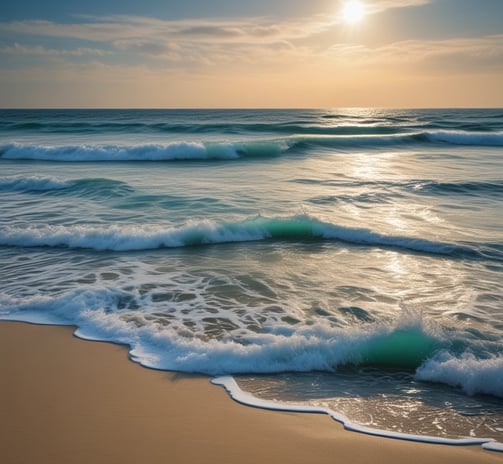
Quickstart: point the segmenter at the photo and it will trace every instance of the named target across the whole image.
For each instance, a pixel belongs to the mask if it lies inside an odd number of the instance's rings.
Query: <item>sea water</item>
[[[355,429],[429,440],[503,439],[503,110],[410,110],[338,109],[326,110],[0,110],[0,319],[74,325],[80,337],[128,344],[132,360],[153,368],[231,377],[220,380],[241,401],[281,408],[291,407],[329,411]]]

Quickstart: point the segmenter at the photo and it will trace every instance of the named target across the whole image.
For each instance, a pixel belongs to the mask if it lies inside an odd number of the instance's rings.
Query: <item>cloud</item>
[[[196,40],[208,39],[219,40],[243,40],[247,41],[286,40],[305,38],[333,27],[342,20],[333,12],[300,18],[286,18],[279,20],[267,17],[219,18],[200,18],[176,20],[162,20],[150,17],[119,15],[114,15],[103,17],[79,16],[80,21],[72,23],[60,23],[44,20],[27,20],[0,23],[0,33],[77,39],[95,42],[107,42],[135,38],[166,37],[181,37]],[[366,9],[370,14],[384,11],[388,9],[418,6],[429,3],[433,0],[368,0]]]
[[[238,38],[244,36],[247,32],[241,28],[217,25],[195,25],[176,31],[176,35],[189,36],[194,36],[224,38]]]
[[[30,36],[37,38],[44,37],[84,41],[98,46],[67,49],[63,40],[61,49],[45,48],[40,45],[22,45],[18,43],[0,48],[2,54],[70,57],[89,55],[101,59],[105,63],[110,59],[127,64],[143,64],[156,67],[187,68],[193,70],[198,67],[225,65],[235,68],[243,64],[266,65],[274,67],[304,65],[320,66],[330,61],[342,68],[397,66],[410,69],[428,68],[435,72],[472,72],[477,69],[497,69],[501,67],[503,43],[500,35],[475,38],[458,38],[442,40],[407,40],[374,47],[370,45],[338,43],[336,37],[340,37],[337,15],[332,13],[302,18],[287,18],[280,21],[265,17],[243,18],[223,18],[167,20],[138,16],[80,17],[81,22],[70,24],[45,21],[20,21],[0,24],[0,33],[22,35],[28,40]],[[378,13],[388,9],[427,5],[431,0],[367,0],[369,13]]]
[[[374,67],[399,66],[404,71],[412,66],[416,69],[420,65],[424,72],[436,73],[449,72],[463,72],[474,73],[491,70],[503,71],[503,34],[472,38],[458,38],[439,40],[409,40],[397,42],[378,47],[371,47],[358,44],[334,44],[327,52],[334,60],[352,67]]]
[[[3,46],[0,53],[12,55],[58,56],[65,57],[91,55],[104,57],[115,53],[114,59],[127,63],[144,63],[159,60],[182,66],[185,61],[190,67],[199,62],[201,66],[232,62],[265,63],[276,61],[281,62],[306,55],[317,55],[324,47],[317,39],[322,33],[331,34],[337,29],[340,19],[333,11],[328,14],[320,14],[302,18],[286,18],[279,20],[268,17],[215,18],[201,18],[174,20],[165,20],[140,16],[115,15],[99,17],[79,15],[73,23],[60,23],[44,20],[31,20],[7,22],[0,22],[0,34],[6,37],[22,37],[24,43],[36,39],[37,45],[19,45]],[[380,12],[386,9],[422,5],[431,0],[368,0],[368,9],[370,13]],[[63,40],[60,48],[43,48],[39,42],[49,38],[54,45],[54,39],[84,41],[83,46],[72,50],[66,49]],[[100,45],[88,47],[89,43]]]
[[[369,13],[376,13],[384,11],[390,9],[412,7],[416,7],[432,3],[432,0],[374,0],[372,1],[366,1],[366,8]]]
[[[291,28],[284,22],[280,27],[262,18],[256,18],[225,20],[214,19],[202,20],[198,19],[192,20],[164,21],[146,17],[112,16],[104,18],[91,18],[86,22],[67,24],[39,20],[33,21],[19,21],[7,23],[0,23],[0,32],[10,34],[77,39],[95,42],[106,42],[136,38],[168,37],[191,38],[195,40],[212,39],[221,40],[225,39],[232,40],[238,37],[258,37],[268,30],[268,36],[285,34],[285,29]],[[304,27],[304,34],[308,28]]]
[[[43,47],[39,45],[35,46],[25,46],[15,42],[13,46],[8,46],[0,47],[0,54],[9,55],[24,55],[54,57],[59,57],[70,56],[79,57],[91,55],[92,56],[102,56],[109,55],[111,52],[99,49],[86,48],[84,47],[72,49],[51,49]]]

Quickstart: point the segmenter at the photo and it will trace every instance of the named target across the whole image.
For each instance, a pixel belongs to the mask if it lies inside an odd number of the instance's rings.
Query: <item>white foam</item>
[[[489,394],[503,398],[503,356],[493,356],[486,359],[482,359],[469,352],[464,353],[460,356],[455,356],[447,351],[442,351],[433,358],[428,360],[417,370],[416,377],[418,380],[444,383],[453,386],[462,388],[464,392],[470,395],[481,394]]]
[[[489,451],[503,452],[503,443],[499,442],[488,442],[483,444],[482,443],[482,448]]]
[[[341,414],[328,408],[290,404],[269,400],[259,399],[250,394],[243,391],[238,385],[233,377],[229,376],[223,376],[212,379],[212,384],[223,386],[232,398],[239,403],[249,406],[257,407],[262,409],[292,412],[326,414],[338,422],[342,423],[345,429],[371,435],[406,440],[421,442],[455,445],[491,444],[495,440],[480,438],[464,438],[456,439],[435,437],[401,433],[366,427],[353,422]]]
[[[0,152],[3,159],[28,159],[54,161],[154,161],[181,160],[232,159],[239,157],[234,146],[226,143],[210,145],[194,142],[174,142],[165,145],[157,144],[152,144],[132,146],[114,145],[99,146],[95,145],[53,146],[31,145],[12,144],[1,147]]]
[[[277,317],[271,315],[259,333],[248,327],[250,321],[247,315],[239,316],[233,311],[222,311],[221,315],[206,309],[209,303],[207,294],[201,289],[195,300],[175,306],[170,302],[154,302],[150,293],[139,293],[137,288],[130,288],[130,284],[108,288],[98,282],[93,286],[67,292],[52,298],[41,295],[36,295],[19,298],[0,293],[0,318],[29,321],[35,314],[38,321],[78,326],[79,337],[123,343],[131,346],[131,356],[142,365],[160,369],[205,373],[211,375],[245,372],[252,373],[271,373],[293,371],[305,372],[315,370],[330,371],[343,364],[362,361],[366,352],[389,341],[393,343],[395,335],[408,330],[412,333],[421,332],[426,340],[435,340],[419,320],[413,327],[411,322],[399,320],[394,324],[371,324],[366,327],[336,327],[325,321],[297,326],[293,329],[285,324],[281,325],[281,314]],[[234,327],[218,338],[208,338],[205,333],[206,323],[211,318],[225,319]],[[166,319],[154,318],[152,314],[171,315],[169,324],[162,324]],[[257,309],[258,316],[262,318],[265,313]],[[190,319],[189,327],[183,323]],[[414,351],[415,345],[407,349]],[[198,293],[197,288],[191,292]]]
[[[164,227],[157,225],[113,225],[108,227],[84,225],[67,226],[59,225],[37,227],[29,226],[24,228],[18,227],[7,227],[0,232],[0,241],[1,245],[34,247],[39,246],[79,248],[86,248],[98,250],[110,250],[119,251],[152,249],[164,247],[179,247],[192,244],[217,243],[240,241],[258,240],[264,237],[260,232],[242,228],[235,231],[224,227],[220,227],[212,221],[205,221],[197,222],[190,221],[183,227]]]

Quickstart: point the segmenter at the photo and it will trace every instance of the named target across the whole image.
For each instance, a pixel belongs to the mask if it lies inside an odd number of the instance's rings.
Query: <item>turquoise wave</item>
[[[279,139],[267,138],[237,142],[174,141],[166,144],[122,145],[115,144],[111,145],[67,145],[49,146],[34,144],[23,144],[15,143],[0,145],[0,159],[11,160],[37,160],[65,162],[134,161],[180,161],[256,159],[276,157],[288,153],[304,153],[315,147],[323,149],[357,149],[363,147],[370,149],[408,145],[441,144],[502,147],[503,143],[503,132],[493,133],[479,133],[438,131],[434,132],[402,133],[385,135],[366,134],[356,135],[332,135],[328,136],[308,134],[303,135],[295,134]]]
[[[15,227],[8,226],[0,231],[0,245],[24,247],[58,247],[121,251],[144,250],[162,248],[170,248],[228,243],[270,240],[289,241],[337,241],[355,245],[392,248],[400,250],[440,255],[460,256],[476,258],[481,256],[481,252],[473,246],[438,242],[420,238],[378,233],[368,229],[341,226],[324,222],[307,215],[288,217],[259,217],[233,222],[219,222],[207,220],[191,221],[184,225],[176,227],[156,225],[137,225],[117,224],[108,226],[102,225],[66,225]],[[485,250],[484,259],[491,259],[490,251]]]

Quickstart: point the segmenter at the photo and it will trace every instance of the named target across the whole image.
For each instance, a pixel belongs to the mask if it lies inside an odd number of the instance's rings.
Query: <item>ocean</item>
[[[78,337],[129,345],[131,360],[151,368],[207,374],[226,387],[240,402],[279,409],[324,410],[354,430],[403,438],[459,443],[503,440],[503,109],[394,110],[382,109],[337,109],[329,110],[0,110],[0,319],[75,326]]]

